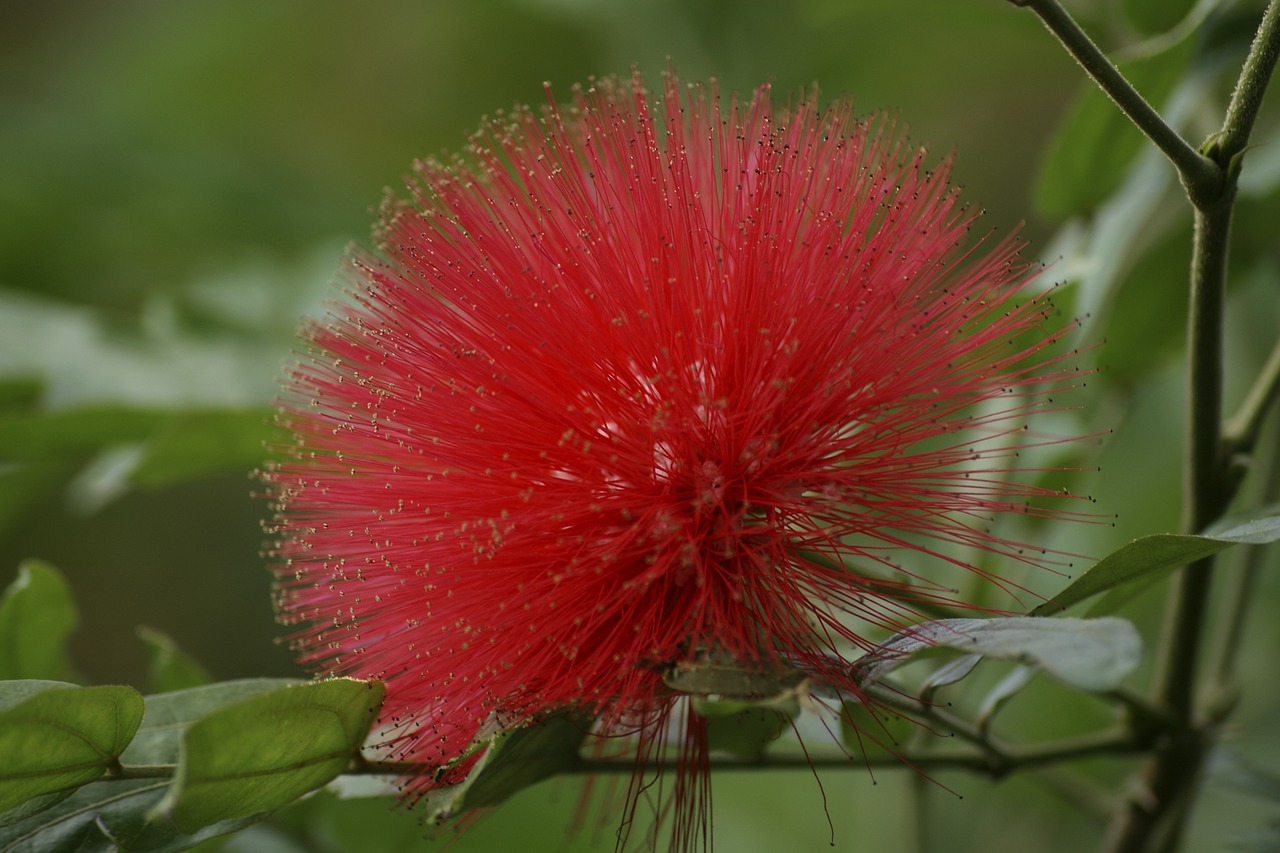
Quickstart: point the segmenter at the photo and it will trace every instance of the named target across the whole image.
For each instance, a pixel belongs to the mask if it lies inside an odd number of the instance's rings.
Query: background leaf
[[[78,616],[69,588],[59,572],[51,566],[36,560],[27,560],[19,566],[17,577],[0,596],[0,679],[64,679],[71,671],[67,643],[78,622]]]
[[[143,626],[137,629],[137,635],[146,647],[149,664],[148,684],[152,693],[163,693],[207,685],[213,680],[203,666],[181,649],[168,635],[154,629]]]

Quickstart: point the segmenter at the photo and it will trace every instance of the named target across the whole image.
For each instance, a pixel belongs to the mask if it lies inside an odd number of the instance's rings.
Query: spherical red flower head
[[[278,504],[279,606],[306,663],[317,672],[384,679],[389,687],[382,722],[398,757],[443,768],[460,759],[477,736],[567,709],[601,719],[599,732],[654,729],[676,702],[664,672],[714,659],[762,674],[806,670],[835,690],[857,691],[848,663],[869,647],[868,625],[897,628],[911,622],[911,602],[946,593],[929,572],[968,547],[1022,560],[1017,547],[987,531],[993,513],[1024,511],[1041,490],[1015,482],[1014,460],[1028,413],[1049,403],[1045,391],[1075,375],[1047,352],[1046,303],[1025,288],[1030,275],[1012,243],[964,248],[971,220],[946,183],[947,163],[930,169],[890,123],[857,121],[845,103],[820,111],[811,100],[776,109],[765,86],[747,103],[722,103],[714,88],[685,88],[671,75],[654,98],[638,78],[603,82],[538,115],[523,109],[490,122],[457,163],[420,163],[409,201],[386,204],[376,252],[352,257],[350,299],[305,333],[313,347],[289,375],[281,419],[297,438],[295,452],[268,475]],[[685,731],[696,755],[701,722],[692,714]]]

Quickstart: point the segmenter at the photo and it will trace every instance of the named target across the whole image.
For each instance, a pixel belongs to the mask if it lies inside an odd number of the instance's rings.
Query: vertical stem
[[[1129,800],[1115,818],[1107,842],[1108,851],[1173,850],[1177,845],[1209,740],[1196,717],[1195,686],[1202,647],[1214,558],[1208,557],[1187,567],[1171,590],[1157,674],[1157,695],[1172,724],[1167,740],[1155,751],[1142,773],[1143,796]],[[1233,191],[1220,202],[1208,210],[1196,209],[1188,336],[1188,377],[1182,529],[1196,533],[1222,513],[1230,497],[1221,441],[1222,405],[1222,321]]]
[[[1182,529],[1188,533],[1197,533],[1222,514],[1229,499],[1225,486],[1227,466],[1221,441],[1223,365],[1223,311],[1229,237],[1234,192],[1210,211],[1196,210],[1188,331],[1188,370]],[[1200,643],[1213,558],[1206,558],[1189,567],[1179,587],[1174,589],[1175,605],[1164,668],[1158,690],[1171,716],[1181,722],[1190,720],[1193,704],[1192,687]]]

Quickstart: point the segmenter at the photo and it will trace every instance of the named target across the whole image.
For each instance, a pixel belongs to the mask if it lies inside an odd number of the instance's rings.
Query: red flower
[[[296,435],[296,452],[267,475],[278,503],[279,609],[296,634],[301,660],[318,673],[381,678],[389,685],[384,717],[398,756],[442,768],[460,760],[476,735],[569,708],[601,718],[600,731],[642,731],[642,760],[662,761],[654,733],[676,702],[663,672],[713,658],[762,673],[811,670],[833,689],[857,693],[847,663],[869,647],[866,624],[896,629],[913,621],[912,602],[948,597],[931,566],[957,560],[958,545],[1027,563],[1019,547],[988,532],[992,514],[1031,511],[1026,500],[1049,493],[1014,481],[1026,415],[1049,404],[1046,389],[1075,375],[1047,353],[1046,302],[1023,287],[1032,275],[1012,242],[963,248],[973,216],[957,206],[944,163],[930,171],[891,123],[857,121],[844,103],[822,112],[808,99],[785,111],[772,107],[767,86],[744,105],[667,77],[661,98],[650,97],[638,78],[604,82],[537,116],[523,109],[493,121],[474,139],[465,160],[421,163],[410,201],[386,204],[376,253],[351,259],[351,299],[306,333],[314,348],[289,375],[281,420]],[[705,767],[705,722],[689,712],[679,764],[690,772]],[[683,780],[676,792],[694,804],[676,828],[685,842],[705,832],[702,794]],[[895,553],[909,557],[910,576],[890,561]],[[426,774],[410,788],[436,785]]]

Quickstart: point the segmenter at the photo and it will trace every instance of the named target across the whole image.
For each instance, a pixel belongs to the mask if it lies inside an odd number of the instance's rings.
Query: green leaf
[[[865,656],[855,664],[865,680],[874,681],[923,652],[941,648],[1035,665],[1067,684],[1086,691],[1101,692],[1114,689],[1137,667],[1141,657],[1141,640],[1130,622],[1114,617],[1094,619],[1042,619],[1031,617],[1008,617],[992,619],[941,619],[915,626],[890,638],[875,652]]]
[[[6,589],[0,599],[0,680],[17,679],[63,679],[71,670],[68,652],[68,640],[78,621],[77,612],[67,584],[58,571],[47,564],[36,560],[26,560],[19,566],[17,578]]]
[[[72,792],[69,799],[59,802],[57,794],[42,802],[33,801],[5,815],[5,821],[0,821],[0,849],[3,853],[95,850],[114,851],[121,850],[182,851],[207,839],[250,825],[257,817],[221,822],[189,834],[181,832],[157,807],[169,790],[169,778],[95,782]],[[289,686],[310,683],[299,679],[256,679],[215,683],[207,686],[147,697],[141,726],[119,760],[126,766],[178,764],[181,738],[187,727],[195,720],[229,704]],[[56,686],[45,682],[14,682],[29,691]]]
[[[1113,612],[1136,593],[1134,586],[1137,582],[1151,583],[1176,568],[1216,553],[1238,544],[1263,544],[1280,540],[1280,516],[1271,516],[1249,521],[1224,531],[1201,535],[1177,534],[1156,534],[1134,540],[1096,563],[1060,593],[1031,611],[1032,616],[1051,615],[1102,592],[1112,593],[1090,611],[1091,616]]]
[[[501,733],[493,739],[462,782],[450,787],[429,791],[426,800],[427,820],[438,825],[468,810],[497,805],[519,791],[549,777],[572,769],[581,763],[579,749],[589,730],[589,721],[569,715],[556,715],[533,725]]]
[[[1123,112],[1090,80],[1057,134],[1040,166],[1034,199],[1037,210],[1047,218],[1062,219],[1093,209],[1115,191],[1134,158],[1146,140]],[[1194,40],[1185,37],[1165,49],[1118,64],[1121,72],[1148,101],[1158,107],[1168,98],[1193,55]]]
[[[157,630],[143,626],[135,631],[146,647],[148,658],[148,682],[152,693],[163,693],[206,685],[213,680],[203,666],[183,650],[167,635]]]
[[[178,414],[162,422],[146,444],[142,457],[131,474],[131,480],[139,486],[159,487],[235,470],[249,470],[259,465],[267,454],[264,446],[276,435],[275,428],[270,422],[272,410],[255,408],[244,410],[205,410]]]
[[[192,723],[182,737],[181,758],[172,788],[161,807],[181,831],[190,832],[223,821],[239,819],[274,810],[327,783],[350,765],[376,718],[386,689],[381,683],[336,679],[290,687],[234,703]]]
[[[235,831],[253,823],[253,819],[222,822],[189,834],[182,833],[166,818],[154,814],[169,786],[169,779],[138,779],[87,784],[74,792],[70,797],[40,813],[10,825],[0,825],[0,853],[118,853],[123,850],[168,853],[189,849],[206,840]]]
[[[143,698],[131,688],[122,686],[78,687],[51,682],[20,681],[2,684],[0,720],[0,814],[34,798],[77,787],[96,780],[113,768],[138,729],[143,713]]]
[[[179,761],[182,736],[190,724],[220,709],[256,696],[310,683],[303,679],[264,678],[228,681],[146,697],[145,713],[139,730],[122,757],[123,763],[130,765],[176,765]]]

